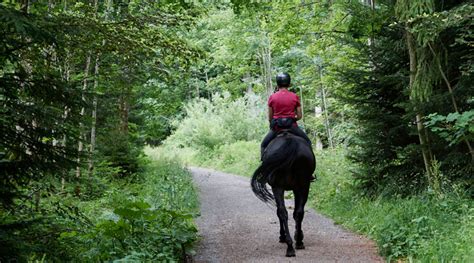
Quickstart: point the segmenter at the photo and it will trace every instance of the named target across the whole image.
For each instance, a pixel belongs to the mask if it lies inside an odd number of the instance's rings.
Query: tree
[[[75,163],[72,157],[77,155],[71,143],[64,145],[56,143],[66,137],[72,142],[77,142],[79,138],[78,127],[79,122],[78,109],[84,105],[80,98],[77,82],[64,80],[61,73],[62,66],[59,60],[65,53],[66,33],[60,19],[56,20],[0,6],[0,15],[2,23],[1,61],[0,78],[2,110],[1,126],[2,128],[0,152],[2,161],[0,162],[2,174],[0,201],[5,208],[11,206],[14,198],[19,197],[23,187],[27,185],[31,180],[38,180],[48,174],[54,174],[69,168]],[[64,111],[67,107],[69,113],[67,118],[64,117]]]

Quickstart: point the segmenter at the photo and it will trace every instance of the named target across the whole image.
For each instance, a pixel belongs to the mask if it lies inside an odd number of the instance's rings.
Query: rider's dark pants
[[[277,132],[271,129],[270,130],[267,134],[263,140],[261,144],[261,156],[263,156],[263,152],[270,142],[272,140],[277,136]],[[301,137],[307,141],[310,146],[312,145],[311,141],[310,140],[304,131],[303,131],[297,126],[293,126],[289,131],[294,134]]]

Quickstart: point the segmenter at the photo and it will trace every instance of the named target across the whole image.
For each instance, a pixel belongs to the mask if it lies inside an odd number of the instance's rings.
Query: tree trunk
[[[250,74],[247,71],[245,74],[244,81],[247,82],[247,87],[246,94],[252,94],[253,92],[252,87],[252,83]]]
[[[69,83],[70,77],[70,73],[69,56],[69,52],[66,52],[66,54],[64,66],[64,80],[67,82],[65,83]],[[65,179],[67,172],[64,172],[61,178],[61,193],[64,193],[66,180]],[[68,116],[69,112],[69,108],[66,106],[64,109],[63,117],[65,120]],[[62,140],[62,146],[65,147],[66,147],[67,139],[66,135],[65,134]]]
[[[270,40],[268,36],[266,36],[268,43],[267,42],[268,46],[266,47],[265,48],[265,65],[266,73],[265,71],[266,77],[266,85],[268,96],[269,96],[273,93],[274,89],[273,85],[272,84],[272,71],[271,52],[271,45]]]
[[[332,131],[330,127],[329,117],[328,114],[328,110],[326,100],[326,96],[324,87],[323,86],[321,91],[323,106],[323,110],[325,117],[325,124],[328,136],[328,140],[330,148],[334,148],[333,142]]]
[[[85,137],[84,132],[84,126],[82,122],[80,124],[80,137],[78,145],[78,160],[77,158],[78,165],[76,168],[76,177],[80,177],[81,175],[81,169],[80,164],[81,160],[81,156],[84,146],[83,142]],[[86,60],[86,64],[84,74],[83,87],[82,100],[85,101],[85,93],[87,89],[88,81],[88,77],[91,60],[91,57],[90,52],[87,56]],[[82,118],[85,114],[85,108],[83,107],[82,106],[80,114]]]
[[[302,89],[302,86],[299,87],[300,99],[301,108],[302,116],[302,120],[304,124],[304,101]]]
[[[263,52],[261,52],[259,51],[257,56],[258,62],[259,66],[260,64],[260,68],[261,82],[262,84],[265,88],[265,82],[264,80],[265,72],[263,58]]]
[[[416,121],[418,134],[424,162],[426,172],[429,180],[433,177],[432,169],[432,164],[433,156],[430,148],[428,143],[428,139],[423,122],[423,116],[421,112],[417,109],[418,113],[416,115]],[[409,51],[410,71],[409,86],[412,90],[417,70],[417,61],[415,41],[411,33],[407,29],[406,34],[406,38],[408,50]]]
[[[128,134],[129,128],[128,122],[129,114],[129,103],[127,99],[125,98],[124,98],[122,106],[122,124],[121,129],[124,134]]]
[[[90,178],[93,174],[94,166],[94,154],[96,146],[96,136],[97,114],[97,108],[98,100],[97,93],[99,73],[99,69],[100,51],[96,56],[95,62],[94,73],[93,95],[92,108],[92,113],[91,115],[92,119],[90,135],[90,146],[89,150],[88,171],[88,175]],[[98,7],[98,0],[94,0],[94,17],[97,17]],[[106,21],[108,17],[109,7],[107,7],[106,14]],[[105,44],[105,40],[102,40],[102,46],[106,45]]]
[[[130,107],[128,99],[130,96],[130,91],[128,87],[123,91],[123,93],[121,97],[120,95],[119,107],[120,121],[120,125],[119,130],[120,130],[122,134],[128,134],[129,127],[128,123],[129,113]]]
[[[71,68],[70,59],[70,55],[69,51],[66,51],[66,54],[64,64],[64,79],[68,84],[70,80]],[[64,193],[65,191],[66,177],[68,172],[66,171],[62,173],[61,180],[61,193]],[[68,116],[70,109],[66,106],[64,109],[63,119],[64,118],[65,120]],[[66,147],[67,142],[67,138],[65,135],[62,140],[62,147]],[[66,12],[67,10],[67,0],[65,0],[63,4],[63,11]]]
[[[199,82],[197,81],[195,81],[196,89],[196,96],[194,97],[199,98],[200,97],[200,93]]]
[[[41,196],[41,189],[39,186],[38,189],[37,188],[34,194],[35,206],[35,211],[39,211]]]
[[[262,83],[265,88],[268,98],[272,93],[273,95],[274,89],[272,83],[272,74],[271,53],[271,45],[270,40],[267,34],[263,34],[263,40],[264,44],[263,45],[260,49],[259,56],[261,59],[260,61],[261,65]]]
[[[53,6],[52,0],[48,0],[48,16],[50,14]]]
[[[99,59],[100,55],[98,54],[95,61],[94,78],[93,90],[94,94],[92,106],[92,122],[90,136],[89,162],[88,163],[88,173],[89,177],[91,177],[93,173],[94,167],[94,153],[96,145],[96,134],[97,112],[97,105],[98,101],[97,94],[96,95],[98,85],[99,69]]]
[[[30,4],[29,0],[21,0],[20,7],[20,9],[23,13],[28,14],[29,12],[29,8]]]
[[[371,26],[371,33],[369,38],[368,39],[368,45],[371,46],[373,45],[375,41],[374,40],[374,26],[372,21]],[[370,6],[370,7],[372,11],[372,15],[374,14],[375,10],[375,0],[364,0],[366,5]]]
[[[314,136],[316,143],[315,141],[315,146],[316,150],[322,150],[323,148],[323,144],[321,138],[317,135],[316,131],[313,131],[313,138]],[[318,106],[315,106],[314,110],[314,114],[316,118],[318,118],[322,117],[322,108]],[[316,94],[316,98],[317,100],[317,96]]]
[[[317,67],[319,68],[320,84],[320,92],[322,103],[322,110],[324,114],[325,118],[325,126],[328,138],[328,142],[331,149],[332,148],[334,147],[333,143],[332,132],[330,126],[329,118],[328,114],[328,110],[327,106],[326,99],[325,89],[322,83],[322,72],[321,67]]]

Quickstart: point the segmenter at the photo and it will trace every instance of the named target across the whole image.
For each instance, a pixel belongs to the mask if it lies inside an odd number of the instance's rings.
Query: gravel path
[[[255,197],[250,188],[249,178],[237,176],[207,169],[190,167],[194,180],[199,189],[201,208],[201,216],[197,219],[201,240],[197,247],[197,253],[194,257],[194,262],[383,262],[382,258],[378,256],[374,243],[366,238],[343,229],[338,226],[334,225],[333,221],[315,212],[311,209],[307,210],[303,223],[305,250],[297,250],[294,258],[285,258],[286,244],[278,243],[279,227],[276,209],[269,207]],[[288,200],[290,233],[294,233],[294,222],[292,218],[292,204]]]

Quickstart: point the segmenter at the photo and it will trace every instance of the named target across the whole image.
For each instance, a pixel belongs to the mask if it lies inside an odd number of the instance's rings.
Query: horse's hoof
[[[299,244],[296,244],[295,247],[297,249],[305,249],[305,247],[303,243]]]
[[[286,238],[284,236],[280,236],[279,239],[279,243],[286,243]]]
[[[286,257],[295,257],[296,255],[295,250],[293,249],[287,249]]]

